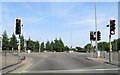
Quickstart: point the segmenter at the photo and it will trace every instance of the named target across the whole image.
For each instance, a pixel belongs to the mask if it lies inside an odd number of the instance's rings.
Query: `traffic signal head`
[[[22,34],[21,33],[21,19],[16,19],[16,32],[15,30],[16,35]]]
[[[101,39],[101,32],[99,30],[97,33],[97,41],[100,41]]]
[[[95,34],[92,30],[90,33],[90,40],[93,41],[91,40],[95,41],[96,37],[95,38]]]
[[[115,20],[110,20],[110,34],[113,35],[115,34]]]
[[[93,40],[94,34],[91,30],[90,35],[90,40]]]

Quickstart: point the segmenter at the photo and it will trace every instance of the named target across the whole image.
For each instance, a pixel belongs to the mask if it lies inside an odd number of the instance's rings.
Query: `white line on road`
[[[109,69],[82,69],[78,70],[80,69],[74,70],[55,70],[43,71],[24,71],[24,73],[64,73],[77,72],[88,72],[95,71],[93,72],[98,71],[116,71],[120,70],[120,68],[113,68]]]

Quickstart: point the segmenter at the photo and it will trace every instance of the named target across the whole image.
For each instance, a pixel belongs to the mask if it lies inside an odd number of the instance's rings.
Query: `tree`
[[[49,51],[51,50],[50,43],[48,40],[46,43],[46,50]]]
[[[70,50],[68,46],[65,46],[64,49],[64,51],[69,51]]]
[[[54,50],[58,52],[59,52],[59,43],[57,39],[57,37],[54,41]]]
[[[9,48],[9,41],[6,31],[4,31],[2,35],[3,39],[2,40],[2,49],[4,50],[8,50]]]
[[[33,50],[35,47],[34,43],[31,39],[30,37],[27,42],[27,50]]]
[[[112,50],[115,51],[119,51],[117,49],[117,45],[118,39],[113,41],[112,42]]]
[[[35,47],[34,49],[36,50],[33,51],[38,52],[39,50],[39,41],[35,41],[34,43]]]
[[[92,51],[91,44],[87,44],[84,48],[87,52],[91,52]]]
[[[41,45],[41,49],[40,49],[42,53],[44,50],[44,42],[42,42]]]
[[[117,41],[117,50],[120,51],[120,37]]]
[[[99,42],[98,45],[98,49],[102,51],[109,51],[109,43],[105,42]]]
[[[62,40],[61,39],[60,37],[59,42],[59,48],[62,53],[64,50],[64,44]]]
[[[53,53],[54,49],[54,42],[52,41],[50,45],[51,46],[51,50]]]
[[[16,37],[14,33],[13,33],[11,38],[10,39],[9,46],[12,51],[12,47],[13,49],[14,50],[18,50],[18,45],[17,44],[18,42]]]

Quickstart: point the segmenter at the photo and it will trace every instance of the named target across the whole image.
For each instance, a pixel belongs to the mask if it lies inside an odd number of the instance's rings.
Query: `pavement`
[[[2,58],[1,59],[3,60],[0,60],[2,63],[2,69],[4,69],[13,65],[17,63],[18,61],[18,55],[12,54],[14,53],[10,53],[6,52],[8,53],[2,53]]]
[[[2,71],[2,73],[8,73],[13,71],[14,70],[15,70],[24,65],[28,63],[26,62],[30,59],[26,58],[25,60],[19,60],[24,57],[22,56],[24,55],[20,55],[20,57],[18,54],[14,53],[5,53],[7,54],[3,53],[2,54],[2,67],[0,71]]]
[[[27,68],[31,65],[33,64],[29,61],[33,60],[31,58],[27,58],[19,64],[15,69],[10,72],[11,73],[22,73],[23,70]]]
[[[92,54],[94,53],[91,53],[91,56],[87,57],[87,59],[100,62],[103,63],[111,64],[114,65],[119,66],[120,62],[119,57],[120,54],[118,53],[112,53],[111,59],[113,60],[110,62],[109,61],[109,53],[107,53],[101,52],[101,56],[97,58],[96,55],[96,53]]]
[[[99,62],[104,63],[105,63],[113,65],[119,66],[119,62],[117,61],[108,62],[110,61],[104,58],[95,58],[87,57],[87,59]]]
[[[26,54],[26,57],[31,59],[27,59],[30,61],[22,62],[27,64],[25,65],[24,66],[20,68],[15,71],[11,72],[14,73],[118,73],[119,68],[118,67],[118,66],[110,64],[104,63],[103,62],[107,62],[108,61],[98,58],[100,59],[90,58],[89,59],[87,58],[91,55],[88,53],[81,53],[75,52],[71,53],[59,52],[53,52],[55,53],[49,52],[45,52],[47,53],[36,53]],[[103,61],[101,62],[99,61]]]

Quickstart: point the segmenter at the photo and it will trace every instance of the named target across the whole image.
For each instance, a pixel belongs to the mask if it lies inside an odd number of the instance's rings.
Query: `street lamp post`
[[[97,19],[96,6],[96,0],[95,1],[95,26],[96,38],[95,42],[96,48],[96,57],[100,57],[100,51],[98,51],[98,47],[97,40]]]

